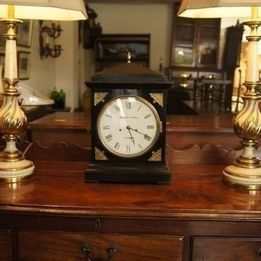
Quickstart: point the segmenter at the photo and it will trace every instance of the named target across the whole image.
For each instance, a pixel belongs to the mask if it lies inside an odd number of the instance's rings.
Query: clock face
[[[99,138],[104,147],[113,154],[120,157],[129,158],[140,156],[149,151],[156,142],[160,133],[160,118],[155,108],[146,100],[137,96],[120,96],[105,104],[98,116],[97,127]]]

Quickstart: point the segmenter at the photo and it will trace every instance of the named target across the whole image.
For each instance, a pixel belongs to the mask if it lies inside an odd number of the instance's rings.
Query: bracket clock
[[[91,118],[92,134],[91,138],[92,146],[92,157],[91,162],[85,173],[85,182],[145,183],[169,183],[170,176],[165,157],[165,141],[166,109],[166,92],[172,83],[166,81],[165,77],[159,73],[143,67],[130,63],[126,63],[108,69],[94,75],[91,80],[87,85],[91,90]]]

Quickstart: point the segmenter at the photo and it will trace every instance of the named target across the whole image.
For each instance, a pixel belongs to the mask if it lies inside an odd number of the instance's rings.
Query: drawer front
[[[183,79],[185,80],[175,80],[174,83],[174,88],[179,88],[190,89],[194,89],[194,85],[195,85],[194,81]]]
[[[41,260],[60,261],[91,260],[108,260],[109,255],[113,257],[109,260],[116,261],[143,261],[147,260],[154,261],[167,261],[169,260],[178,261],[182,260],[182,237],[157,235],[153,236],[148,235],[137,235],[101,234],[72,233],[58,232],[25,231],[21,231],[19,234],[19,260]]]
[[[216,72],[205,72],[201,71],[203,72],[199,72],[199,77],[197,78],[201,79],[200,78],[215,79],[222,79],[223,77],[222,73]]]
[[[12,260],[12,253],[11,236],[11,231],[7,230],[0,230],[0,260],[4,260],[7,261]]]
[[[245,260],[254,261],[261,261],[261,238],[205,238],[199,237],[201,238],[193,238],[193,261],[247,261]]]
[[[171,73],[171,78],[197,78],[197,71],[192,71],[186,70],[182,71],[178,70],[173,70]]]
[[[37,142],[38,142],[43,146],[51,146],[60,142],[70,143],[76,145],[83,147],[90,147],[91,145],[91,136],[84,128],[83,130],[79,129],[73,129],[51,128],[47,129],[43,127],[44,128],[38,129],[32,129],[31,132],[31,137],[32,141]]]

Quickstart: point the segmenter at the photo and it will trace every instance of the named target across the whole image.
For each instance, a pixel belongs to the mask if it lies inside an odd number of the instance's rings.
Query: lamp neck
[[[8,18],[12,19],[15,18],[15,6],[13,5],[8,5]]]
[[[251,12],[251,16],[252,20],[258,20],[258,7],[252,7]]]
[[[244,25],[248,26],[251,30],[250,34],[246,38],[248,41],[247,63],[245,84],[246,88],[245,96],[251,96],[253,97],[257,95],[256,90],[256,88],[259,83],[259,72],[258,51],[258,44],[261,38],[261,36],[258,31],[258,30],[261,25],[261,21],[257,19],[255,21],[253,18],[254,16],[258,15],[257,12],[252,10],[252,19],[243,23]]]

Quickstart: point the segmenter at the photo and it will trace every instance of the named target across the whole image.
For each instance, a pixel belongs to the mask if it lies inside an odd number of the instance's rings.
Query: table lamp
[[[18,82],[17,65],[17,58],[16,41],[17,37],[16,30],[19,23],[22,23],[21,19],[54,20],[82,20],[87,18],[84,4],[82,0],[0,0],[0,22],[6,25],[6,33],[2,34],[5,39],[5,47],[4,86],[4,98],[2,106],[0,110],[0,128],[1,134],[6,144],[5,148],[0,154],[0,179],[15,181],[32,174],[34,169],[34,163],[25,159],[21,151],[18,150],[16,144],[17,140],[26,128],[27,124],[27,120],[23,111],[20,107],[18,101],[19,94],[16,86]]]
[[[256,189],[261,188],[261,169],[260,160],[257,155],[256,150],[261,133],[261,118],[259,106],[261,98],[255,89],[260,85],[259,76],[258,51],[258,44],[261,37],[258,33],[258,30],[261,24],[261,20],[259,18],[261,15],[261,0],[184,0],[181,4],[178,15],[193,18],[201,18],[248,17],[247,21],[242,23],[250,28],[250,33],[246,38],[248,41],[248,50],[246,71],[245,84],[246,90],[243,96],[244,104],[243,109],[233,118],[233,126],[235,134],[242,139],[243,151],[241,155],[236,159],[234,163],[226,167],[223,172],[223,176],[225,181],[231,184],[242,186],[249,189]]]

